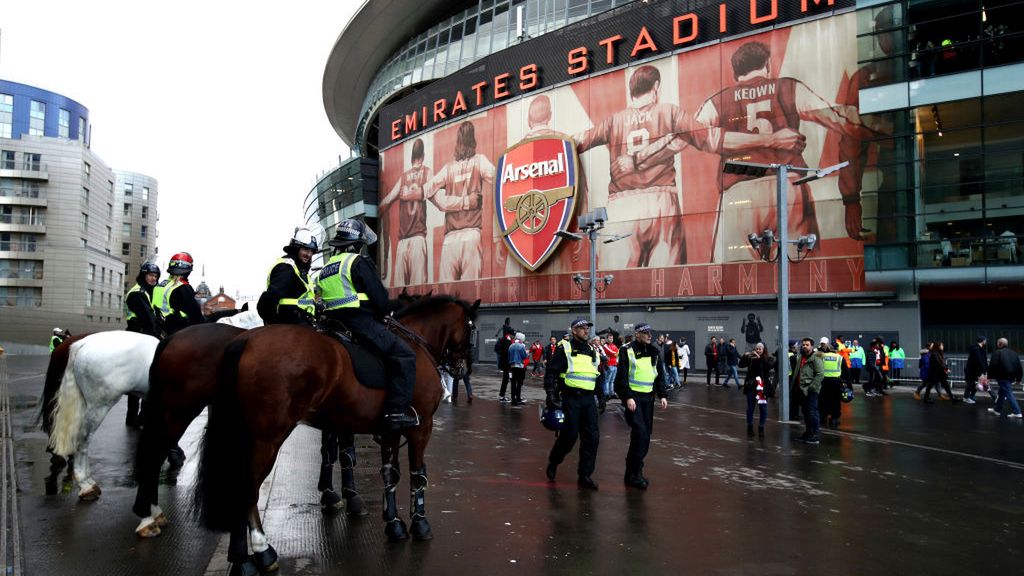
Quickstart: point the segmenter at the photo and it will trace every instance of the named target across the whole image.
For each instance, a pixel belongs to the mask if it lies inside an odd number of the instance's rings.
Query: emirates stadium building
[[[478,0],[474,2],[371,0],[347,24],[328,59],[323,84],[324,109],[338,134],[358,154],[319,182],[306,200],[307,218],[330,231],[342,217],[362,216],[380,231],[375,257],[391,292],[444,292],[482,301],[481,334],[492,337],[506,316],[533,341],[564,333],[569,320],[588,311],[591,249],[596,257],[597,327],[627,331],[640,320],[689,343],[694,352],[711,336],[736,338],[741,347],[762,340],[775,347],[779,246],[763,240],[777,232],[776,187],[784,187],[789,238],[804,240],[780,252],[790,260],[791,336],[897,339],[914,352],[925,340],[944,340],[949,350],[962,353],[978,334],[1008,336],[1015,347],[1024,337],[1019,318],[1024,282],[1020,251],[1024,228],[1024,110],[1013,103],[1024,96],[1024,2],[1009,0],[647,0]],[[838,171],[805,183],[797,172],[780,182],[774,173],[726,173],[727,160],[810,168],[850,163]],[[593,243],[577,228],[582,214],[603,225]]]

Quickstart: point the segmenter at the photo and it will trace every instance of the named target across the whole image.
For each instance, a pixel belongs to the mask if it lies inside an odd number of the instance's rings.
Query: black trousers
[[[718,385],[720,378],[720,371],[719,364],[709,364],[707,368],[706,379],[707,385],[710,385],[712,371],[715,376],[715,384]]]
[[[522,389],[526,373],[525,367],[510,367],[511,397],[512,402],[520,402],[522,399]]]
[[[841,400],[842,384],[838,378],[825,378],[822,382],[822,387],[820,393],[818,407],[821,422],[828,422],[828,419],[839,420],[841,417]]]
[[[655,397],[654,393],[635,394],[636,410],[630,412],[627,408],[625,412],[626,421],[631,430],[629,445],[626,458],[626,469],[625,473],[627,477],[642,473],[645,458],[649,450],[650,442],[653,429],[653,417]]]
[[[388,373],[389,382],[385,410],[386,414],[404,413],[412,402],[416,370],[416,357],[409,345],[378,322],[368,313],[361,312],[347,313],[336,311],[326,312],[327,317],[341,320],[359,339],[360,343],[374,349],[385,360],[384,364]]]
[[[594,472],[599,441],[597,397],[592,394],[562,391],[562,409],[565,415],[565,428],[558,435],[549,455],[549,462],[559,466],[572,450],[578,438],[580,439],[580,451],[577,472],[579,477],[590,477]]]
[[[499,364],[499,369],[502,373],[502,379],[499,392],[499,397],[505,397],[508,387],[510,380],[510,370],[507,364]]]

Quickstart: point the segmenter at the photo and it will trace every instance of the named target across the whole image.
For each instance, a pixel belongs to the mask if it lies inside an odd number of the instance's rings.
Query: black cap
[[[977,339],[977,342],[983,342],[987,341],[987,337],[983,335],[979,335]]]
[[[579,327],[584,326],[590,327],[594,325],[591,321],[584,317],[580,316],[575,319],[571,324],[571,328],[575,329],[575,328]]]
[[[634,331],[637,332],[642,332],[651,333],[652,329],[650,325],[646,323],[640,323],[635,326]]]

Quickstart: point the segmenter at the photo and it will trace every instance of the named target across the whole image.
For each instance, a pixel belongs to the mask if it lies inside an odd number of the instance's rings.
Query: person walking
[[[965,387],[963,399],[964,403],[973,405],[975,402],[975,397],[979,380],[987,371],[988,360],[986,350],[987,338],[984,336],[979,336],[976,343],[970,347],[965,368]],[[995,394],[990,388],[989,392],[995,400]]]
[[[803,338],[800,345],[800,352],[793,378],[793,383],[799,387],[805,398],[804,404],[805,430],[800,439],[809,444],[819,444],[819,423],[818,398],[824,376],[824,368],[822,354],[814,349],[814,341],[809,338]]]
[[[543,352],[543,347],[538,340],[536,340],[531,346],[529,350],[533,367],[531,373],[531,377],[538,378],[542,376]]]
[[[740,354],[737,348],[735,339],[730,339],[724,349],[724,355],[727,369],[726,378],[723,383],[723,387],[727,387],[731,378],[736,384],[738,390],[742,390],[743,386],[740,382],[738,376],[738,366],[740,358]]]
[[[824,423],[830,428],[835,429],[839,426],[841,414],[841,398],[843,383],[847,377],[847,371],[842,356],[832,348],[828,338],[822,337],[818,350],[822,355],[823,367],[824,371],[819,402],[819,412],[820,422]]]
[[[614,342],[614,336],[608,333],[603,344],[603,354],[607,357],[605,375],[605,381],[604,394],[605,398],[615,398],[614,385],[617,373],[619,348]]]
[[[800,355],[799,345],[799,341],[791,340],[789,343],[787,380],[790,386],[790,423],[800,423],[803,419],[801,415],[806,416],[804,409],[806,398],[800,387],[798,382],[793,376],[797,369],[798,359]],[[780,383],[783,380],[779,378]]]
[[[675,343],[670,336],[666,336],[663,352],[665,368],[666,385],[666,389],[670,390],[679,387],[678,356],[678,351]]]
[[[902,349],[897,341],[892,341],[890,345],[889,356],[890,375],[891,381],[895,384],[901,380],[902,370],[905,366],[905,351]]]
[[[860,380],[861,372],[865,365],[866,359],[864,350],[859,344],[859,340],[853,340],[852,343],[849,356],[850,378],[849,384],[851,388],[860,384]]]
[[[955,400],[950,387],[948,375],[949,370],[944,355],[944,344],[941,342],[936,342],[932,347],[929,356],[929,362],[927,382],[924,394],[923,400],[926,404],[934,402],[930,399],[930,394],[933,387],[937,389],[944,389],[948,399]]]
[[[667,407],[665,375],[665,367],[655,346],[651,344],[652,330],[649,324],[639,323],[635,328],[635,340],[620,350],[618,359],[625,370],[618,373],[615,384],[616,392],[626,407],[625,418],[631,430],[624,477],[624,485],[646,490],[650,481],[643,474],[644,460],[649,450],[651,436],[653,429],[653,413],[655,395],[659,400],[659,404],[662,409]]]
[[[528,356],[528,352],[523,341],[526,336],[520,332],[515,334],[515,337],[508,350],[508,363],[510,375],[511,387],[511,406],[519,406],[524,404],[521,394],[526,372],[526,363]]]
[[[451,402],[456,405],[459,394],[458,392],[460,380],[463,382],[466,390],[467,404],[472,404],[474,397],[472,391],[472,387],[470,377],[472,373],[472,369],[473,361],[467,360],[465,364],[465,368],[461,375],[454,377],[452,384],[451,397]],[[467,351],[467,358],[473,358],[472,343]]]
[[[677,344],[677,348],[679,357],[679,367],[682,373],[682,380],[681,385],[687,385],[688,373],[690,367],[690,359],[691,351],[686,338],[684,335]]]
[[[501,373],[502,378],[499,393],[499,403],[508,403],[509,399],[506,395],[511,374],[509,369],[508,360],[508,352],[513,340],[515,332],[510,326],[506,325],[502,329],[502,335],[495,344],[495,351],[497,358],[497,366]]]
[[[928,382],[930,355],[931,350],[934,344],[933,342],[928,342],[926,346],[919,351],[919,378],[920,382],[914,393],[915,400],[921,400],[922,398],[921,394]]]
[[[716,337],[711,336],[709,344],[705,348],[704,353],[707,369],[706,377],[707,387],[711,385],[711,375],[713,371],[715,375],[715,385],[718,386],[720,377],[719,366],[719,349]]]
[[[754,349],[741,357],[738,365],[747,369],[742,389],[747,399],[746,421],[748,438],[754,437],[753,422],[754,407],[757,406],[759,412],[758,429],[758,436],[763,438],[765,434],[765,427],[767,419],[767,398],[773,395],[770,390],[771,380],[771,372],[773,368],[774,360],[766,350],[764,344],[759,342],[754,345]]]
[[[1004,338],[998,338],[996,348],[990,359],[987,370],[989,377],[997,381],[999,389],[994,408],[989,408],[988,412],[997,416],[1003,414],[1002,408],[1004,399],[1008,399],[1012,413],[1007,416],[1011,418],[1022,418],[1021,409],[1012,392],[1012,384],[1021,382],[1023,375],[1019,355],[1008,347],[1008,340]]]
[[[570,324],[571,334],[569,339],[561,341],[550,361],[545,376],[546,408],[550,410],[561,409],[564,414],[564,425],[550,451],[545,472],[548,480],[554,482],[557,469],[580,438],[579,462],[577,468],[577,483],[579,487],[596,491],[599,485],[591,478],[595,468],[599,440],[598,411],[605,406],[602,391],[597,385],[599,359],[597,353],[590,345],[587,338],[592,322],[585,318],[579,317]]]

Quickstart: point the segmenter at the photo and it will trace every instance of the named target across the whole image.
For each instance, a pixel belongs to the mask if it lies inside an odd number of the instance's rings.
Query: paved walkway
[[[602,485],[596,494],[575,488],[575,453],[561,466],[557,484],[546,483],[543,469],[553,436],[537,422],[542,392],[539,381],[528,379],[523,408],[497,404],[497,374],[485,365],[474,376],[475,402],[442,405],[435,416],[435,433],[428,453],[429,483],[426,505],[436,539],[428,543],[385,543],[380,518],[380,484],[375,444],[359,436],[357,479],[372,513],[363,519],[324,514],[316,504],[319,433],[301,426],[284,446],[278,464],[264,488],[265,525],[287,575],[352,574],[698,574],[942,574],[1019,572],[1024,524],[1024,423],[987,415],[988,399],[973,407],[943,402],[925,406],[903,391],[884,399],[859,398],[847,408],[841,431],[825,431],[820,447],[807,447],[794,440],[801,427],[771,422],[765,440],[747,440],[743,420],[744,398],[733,389],[706,388],[701,381],[671,395],[669,409],[656,411],[655,437],[646,467],[652,486],[645,492],[625,489],[621,482],[629,431],[615,402],[601,418],[601,443],[595,479]],[[31,399],[41,387],[41,370],[20,363],[11,383],[26,574],[222,574],[225,566],[221,537],[197,528],[187,505],[201,421],[195,422],[183,442],[190,459],[180,474],[166,476],[160,494],[173,523],[161,538],[139,542],[132,533],[130,461],[136,434],[123,428],[123,403],[113,410],[95,438],[94,468],[105,493],[97,503],[79,503],[72,493],[45,496],[44,479],[49,472],[41,434],[33,431]],[[408,517],[408,470],[405,466],[398,496],[402,515]]]

